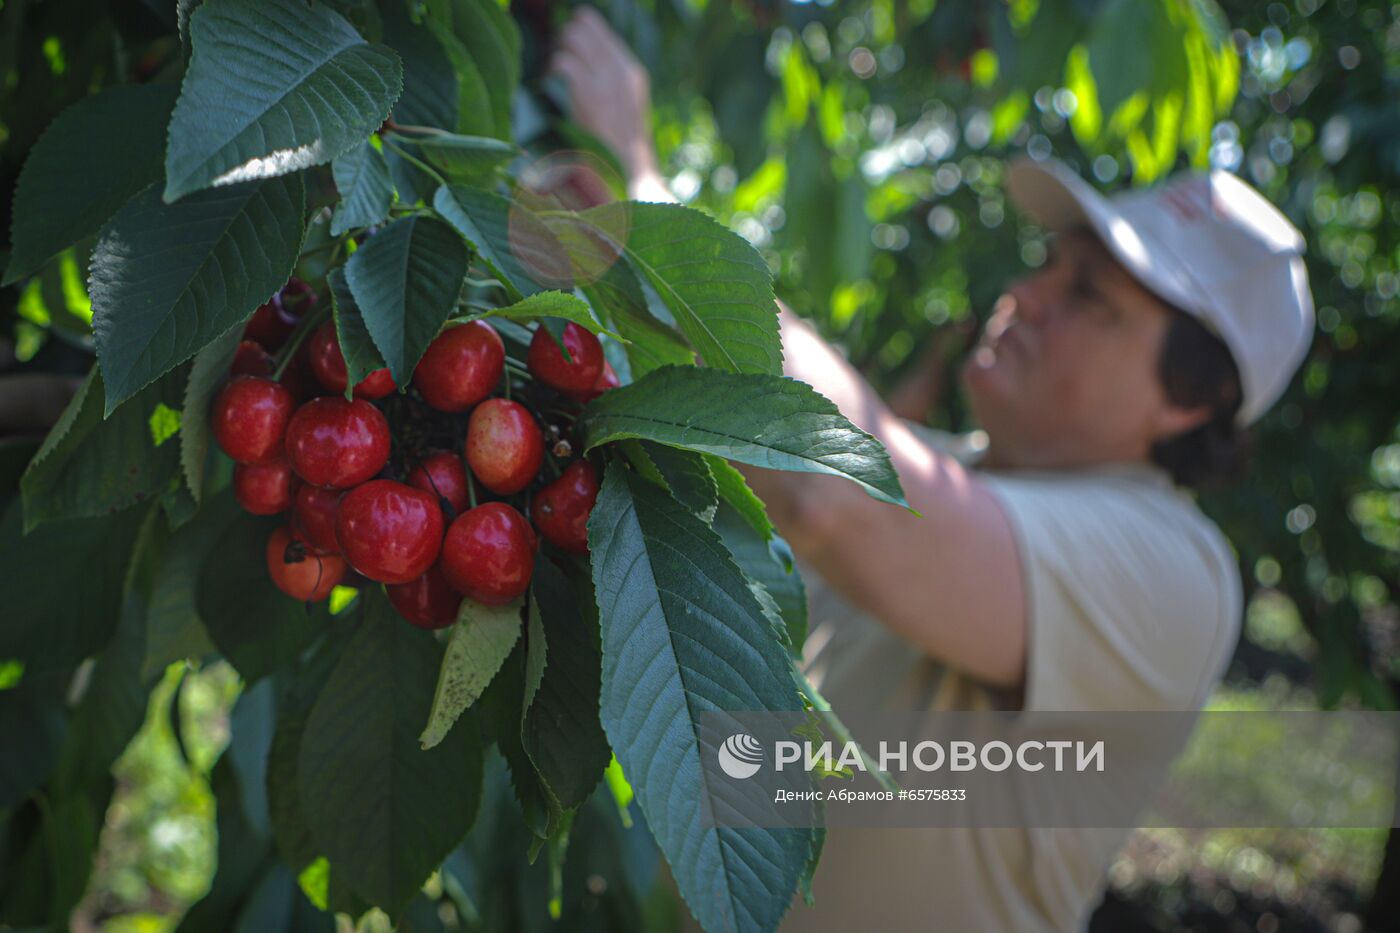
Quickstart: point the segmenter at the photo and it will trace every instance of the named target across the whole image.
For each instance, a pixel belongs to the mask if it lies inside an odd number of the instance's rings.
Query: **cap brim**
[[[1054,160],[1039,162],[1026,157],[1011,160],[1007,167],[1006,190],[1013,203],[1049,232],[1061,232],[1083,225],[1097,226],[1090,215],[1113,211],[1108,200],[1061,162]]]
[[[1061,232],[1083,226],[1090,228],[1130,274],[1151,291],[1175,306],[1195,316],[1207,319],[1190,284],[1190,272],[1148,229],[1141,229],[1119,206],[1096,190],[1062,162],[1052,159],[1041,162],[1022,157],[1011,162],[1008,168],[1006,187],[1012,202],[1048,231]]]

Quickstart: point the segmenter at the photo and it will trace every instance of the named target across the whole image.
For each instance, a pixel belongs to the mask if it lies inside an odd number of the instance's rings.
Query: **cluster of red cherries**
[[[566,435],[519,401],[495,395],[507,377],[505,345],[495,328],[481,319],[447,326],[430,344],[413,372],[411,392],[400,394],[388,368],[371,372],[344,398],[349,374],[331,320],[314,329],[277,374],[272,355],[317,301],[312,288],[295,279],[251,318],[227,381],[212,403],[211,424],[216,443],[234,460],[233,491],[243,509],[262,516],[291,512],[288,524],[272,532],[266,547],[267,570],[279,590],[301,601],[321,601],[353,574],[384,584],[393,606],[408,621],[425,628],[441,628],[455,621],[463,596],[487,605],[507,604],[528,589],[539,536],[566,552],[587,553],[586,523],[600,487],[595,466],[581,457],[559,467],[572,451]],[[557,337],[541,324],[530,343],[525,363],[535,389],[584,403],[619,383],[595,335],[570,322]],[[537,485],[549,444],[553,480]]]

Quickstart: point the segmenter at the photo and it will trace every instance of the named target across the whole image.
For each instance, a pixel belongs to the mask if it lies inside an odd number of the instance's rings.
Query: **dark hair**
[[[1153,444],[1150,452],[1153,462],[1167,470],[1176,484],[1195,488],[1221,485],[1239,477],[1248,451],[1248,435],[1234,423],[1243,398],[1237,365],[1225,344],[1194,317],[1174,307],[1163,341],[1158,363],[1159,378],[1170,403],[1183,408],[1210,407],[1211,415],[1199,426]]]

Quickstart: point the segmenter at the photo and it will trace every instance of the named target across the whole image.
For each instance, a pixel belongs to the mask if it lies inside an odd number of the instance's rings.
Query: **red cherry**
[[[392,605],[410,623],[425,629],[438,629],[451,625],[456,619],[463,596],[450,586],[442,572],[439,564],[435,563],[422,575],[407,583],[386,585],[385,589]]]
[[[396,584],[406,583],[424,574],[438,557],[443,537],[444,519],[436,498],[420,490],[392,480],[373,480],[351,490],[341,502],[336,525],[336,535],[342,554],[357,571],[372,580]]]
[[[454,516],[465,510],[469,502],[468,477],[462,459],[453,453],[445,451],[436,451],[425,457],[420,464],[414,467],[408,477],[408,484],[433,495],[435,501],[445,498],[451,506]]]
[[[528,368],[541,381],[557,389],[568,392],[586,392],[594,387],[603,371],[604,361],[602,348],[596,336],[571,321],[564,329],[563,342],[572,360],[566,361],[554,336],[542,325],[535,331],[526,356]]]
[[[295,400],[285,387],[269,379],[241,374],[233,378],[221,389],[212,406],[210,418],[212,432],[219,445],[231,458],[240,463],[265,463],[277,457],[281,452],[283,438],[295,407]]]
[[[286,447],[295,471],[307,482],[331,488],[347,488],[368,481],[384,467],[390,452],[390,437],[388,424],[382,413],[368,402],[361,399],[348,400],[329,396],[311,400],[296,410],[286,430]]]
[[[299,483],[285,454],[282,454],[266,464],[237,464],[234,469],[232,484],[235,497],[241,506],[250,513],[260,515],[271,515],[280,513],[292,507],[294,494]]]
[[[474,321],[446,329],[431,342],[418,363],[412,381],[426,402],[435,409],[446,412],[462,412],[484,399],[499,382],[504,368],[505,351],[502,339],[493,327],[483,321]]]
[[[344,495],[341,490],[328,489],[304,483],[296,491],[294,499],[293,528],[311,547],[322,553],[339,554],[339,544],[335,535],[336,520],[340,503]]]
[[[335,394],[343,395],[348,381],[347,365],[340,347],[333,322],[327,321],[317,328],[308,340],[307,352],[311,367],[317,378],[324,387]],[[354,396],[372,400],[382,398],[393,392],[397,387],[388,368],[381,368],[370,373],[356,385],[353,391]]]
[[[575,393],[568,393],[573,397],[584,403],[591,401],[607,391],[620,387],[620,380],[610,364],[605,361],[603,370],[594,386],[585,392]]]
[[[578,460],[567,467],[559,478],[542,488],[534,497],[531,507],[531,513],[535,526],[546,540],[562,549],[580,554],[588,552],[587,521],[600,489],[595,468],[588,460]]]
[[[449,527],[443,543],[440,565],[447,580],[459,593],[487,605],[504,604],[521,595],[528,587],[532,573],[536,540],[529,523],[520,512],[506,503],[494,502],[481,505],[462,514]]]
[[[252,340],[242,340],[239,345],[230,368],[230,375],[244,374],[265,377],[271,377],[275,369],[274,359],[260,344]]]
[[[507,496],[526,487],[537,473],[542,462],[544,449],[542,433],[527,410],[517,402],[499,398],[492,398],[478,405],[470,416],[465,447],[466,461],[482,484],[495,493]]]
[[[285,526],[273,531],[266,548],[266,560],[268,571],[275,585],[282,591],[295,599],[314,602],[325,599],[345,575],[346,565],[343,559],[335,555],[317,554],[309,548]]]
[[[316,302],[316,295],[309,285],[294,276],[275,296],[256,310],[244,330],[244,337],[257,342],[267,349],[273,351],[279,349],[290,335],[300,319]]]

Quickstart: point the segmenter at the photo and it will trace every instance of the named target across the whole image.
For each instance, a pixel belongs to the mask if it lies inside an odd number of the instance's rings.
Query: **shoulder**
[[[1225,537],[1187,495],[1145,468],[1140,470],[1055,474],[978,474],[1001,502],[1016,533],[1026,587],[1033,663],[1037,640],[1071,639],[1060,651],[1086,651],[1120,676],[1119,699],[1128,696],[1144,708],[1184,708],[1200,706],[1218,679],[1237,640],[1242,598],[1237,562]]]

